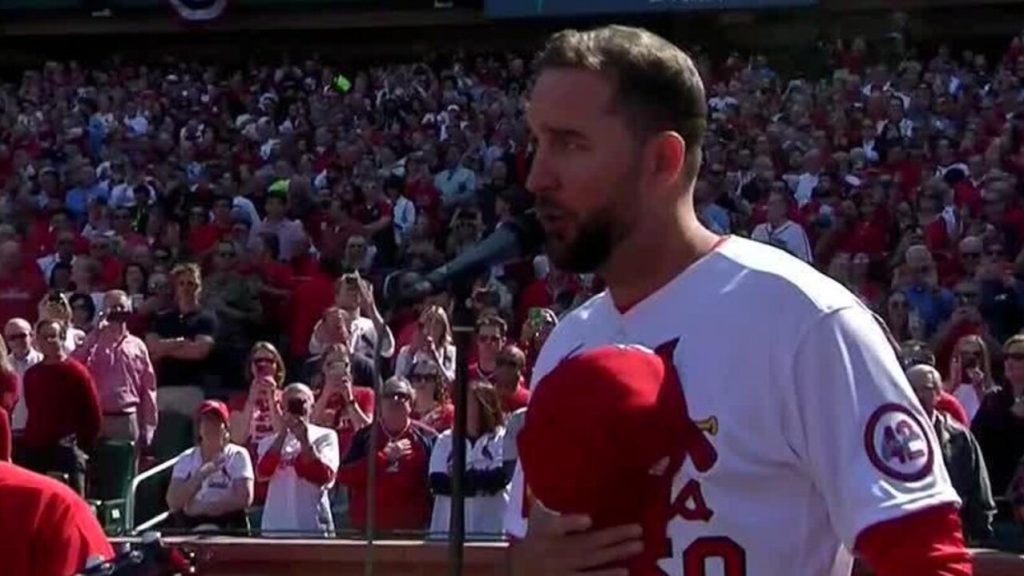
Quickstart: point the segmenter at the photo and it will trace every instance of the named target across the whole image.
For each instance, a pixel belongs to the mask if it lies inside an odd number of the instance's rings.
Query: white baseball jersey
[[[678,415],[700,424],[716,455],[697,467],[689,458],[673,479],[670,507],[677,512],[664,528],[672,551],[657,564],[668,576],[739,576],[850,575],[854,541],[866,527],[916,511],[958,501],[938,452],[935,436],[906,379],[890,343],[868,309],[846,289],[784,251],[734,236],[643,301],[621,313],[605,291],[566,317],[553,332],[541,352],[533,372],[534,386],[564,358],[606,344],[638,344],[652,349],[677,340],[671,356],[685,395],[686,413]],[[505,528],[513,538],[525,535],[524,478],[520,467],[513,481]]]

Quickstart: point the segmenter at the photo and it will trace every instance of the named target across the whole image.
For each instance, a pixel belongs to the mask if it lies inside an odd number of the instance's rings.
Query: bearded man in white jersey
[[[547,256],[563,271],[600,274],[609,287],[561,321],[542,349],[533,373],[533,394],[518,443],[520,458],[506,524],[510,537],[513,574],[527,576],[579,574],[701,576],[847,576],[855,553],[879,576],[964,576],[973,573],[957,514],[958,500],[937,452],[935,436],[912,392],[881,326],[855,296],[811,267],[780,250],[740,238],[722,238],[702,227],[693,209],[693,188],[699,171],[707,111],[702,83],[690,58],[667,41],[641,29],[613,26],[585,32],[568,30],[552,36],[542,53],[527,115],[537,146],[527,184],[547,235]],[[663,483],[638,481],[646,475],[671,479]],[[636,506],[609,505],[618,497],[630,499]],[[667,425],[666,409],[683,425]]]

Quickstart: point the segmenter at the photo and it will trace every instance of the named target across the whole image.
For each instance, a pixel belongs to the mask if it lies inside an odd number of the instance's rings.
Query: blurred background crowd
[[[457,362],[468,361],[467,532],[499,539],[532,363],[558,318],[601,289],[601,279],[553,269],[543,255],[495,268],[477,280],[469,303],[475,316],[474,342],[465,359],[456,357],[448,293],[411,306],[394,306],[381,297],[384,279],[394,270],[432,270],[529,208],[530,135],[524,121],[533,52],[455,52],[364,67],[341,65],[315,55],[237,64],[168,58],[139,62],[114,56],[91,64],[64,58],[6,76],[0,87],[0,319],[5,347],[0,362],[0,410],[14,433],[8,456],[21,465],[59,477],[92,501],[111,533],[127,531],[122,503],[128,478],[174,458],[148,514],[168,512],[162,529],[244,531],[274,535],[331,535],[364,528],[371,497],[378,531],[443,535],[449,523],[454,378]],[[912,385],[934,421],[963,509],[966,533],[972,542],[1020,547],[1024,508],[1024,99],[1024,34],[1000,39],[1001,50],[917,46],[899,14],[884,44],[847,36],[816,45],[814,64],[774,61],[763,54],[689,48],[704,78],[712,116],[694,201],[707,228],[768,242],[824,271],[862,298],[884,320],[900,348]]]

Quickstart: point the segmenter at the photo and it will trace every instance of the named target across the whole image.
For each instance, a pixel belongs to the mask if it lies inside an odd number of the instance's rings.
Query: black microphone
[[[493,233],[449,262],[424,275],[409,271],[400,271],[392,274],[386,279],[384,287],[385,298],[394,303],[411,303],[445,290],[447,286],[455,282],[473,279],[493,266],[505,263],[533,253],[542,246],[544,239],[543,229],[534,211],[530,210],[515,219],[499,224]]]

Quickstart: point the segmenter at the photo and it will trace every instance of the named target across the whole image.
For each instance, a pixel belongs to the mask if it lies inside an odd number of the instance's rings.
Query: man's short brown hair
[[[686,163],[687,183],[695,179],[700,165],[701,147],[707,127],[708,112],[703,83],[691,58],[682,50],[664,38],[641,28],[612,25],[585,31],[567,29],[550,36],[536,63],[537,74],[547,69],[569,68],[603,73],[611,77],[615,90],[614,104],[618,111],[629,117],[628,124],[641,142],[657,132],[670,131],[678,133],[686,142]]]

